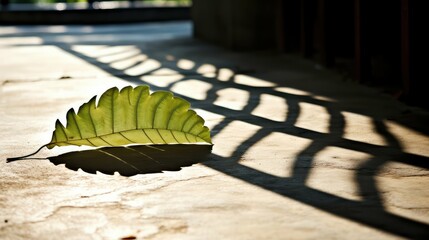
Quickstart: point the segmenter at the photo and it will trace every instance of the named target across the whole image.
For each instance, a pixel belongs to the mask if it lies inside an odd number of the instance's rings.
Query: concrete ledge
[[[316,239],[429,239],[429,112],[406,106],[375,90],[350,81],[343,81],[342,76],[327,70],[297,56],[258,51],[241,53],[206,44],[191,38],[192,22],[175,22],[86,26],[9,26],[0,28],[0,145],[0,239],[235,239]],[[79,146],[44,149],[30,159],[6,163],[6,158],[29,154],[51,139],[56,118],[65,123],[67,110],[78,106],[109,88],[149,84],[154,91],[165,90],[189,101],[211,130],[213,148],[210,156],[201,158],[195,148],[180,149],[187,153],[136,149],[123,151],[111,148],[100,151]],[[155,151],[175,158],[156,158],[151,152]]]
[[[190,19],[190,7],[138,7],[132,8],[99,9],[89,9],[79,10],[75,9],[59,11],[55,10],[29,10],[7,11],[0,11],[0,22],[3,24],[95,24],[118,23],[140,22],[157,21],[186,20]]]

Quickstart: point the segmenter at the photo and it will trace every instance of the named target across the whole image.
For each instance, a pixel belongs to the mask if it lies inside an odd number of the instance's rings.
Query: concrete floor
[[[264,52],[236,53],[202,43],[191,38],[190,22],[159,23],[100,26],[0,26],[0,132],[1,136],[0,167],[0,239],[407,239],[429,239],[429,112],[400,103],[376,90],[356,84],[301,58]],[[211,155],[199,158],[195,164],[184,161],[198,151],[176,154],[177,162],[164,164],[156,173],[120,176],[121,168],[109,159],[91,158],[96,151],[88,147],[65,147],[43,150],[31,159],[6,163],[6,158],[28,154],[49,141],[57,118],[64,123],[67,110],[80,105],[113,86],[120,87],[148,83],[153,90],[169,90],[191,102],[192,106],[206,121],[206,125],[211,128],[214,146]],[[128,156],[123,149],[118,149],[124,159]]]

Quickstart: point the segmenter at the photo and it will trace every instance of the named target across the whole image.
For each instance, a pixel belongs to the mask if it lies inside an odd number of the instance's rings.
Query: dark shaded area
[[[426,74],[425,71],[423,50],[427,41],[421,40],[420,35],[425,35],[426,26],[424,1],[402,0],[354,0],[350,1],[336,0],[291,0],[287,1],[277,0],[268,1],[252,0],[194,0],[192,8],[192,18],[194,22],[194,37],[235,50],[256,50],[269,49],[279,52],[296,53],[306,58],[312,59],[326,67],[334,69],[342,74],[345,80],[351,79],[376,88],[406,103],[429,109],[429,103],[422,76]]]
[[[196,145],[188,144],[184,145],[142,145],[123,147],[108,147],[90,150],[70,152],[61,155],[47,158],[55,165],[64,164],[69,169],[76,171],[80,169],[88,173],[96,174],[96,171],[111,175],[117,172],[124,176],[132,176],[137,174],[158,173],[164,171],[178,171],[183,167],[188,166],[200,162],[207,161],[212,149],[212,145]]]
[[[192,17],[194,21],[194,36],[235,50],[266,49],[267,47],[272,48],[276,46],[276,25],[272,24],[276,21],[277,14],[276,7],[278,1],[239,0],[216,0],[212,1],[193,1],[192,12]]]

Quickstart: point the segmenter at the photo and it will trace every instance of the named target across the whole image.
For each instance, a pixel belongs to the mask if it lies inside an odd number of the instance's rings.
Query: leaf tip
[[[74,108],[70,108],[67,112],[67,117],[69,117],[71,115],[75,115],[75,113]]]
[[[59,127],[64,127],[60,120],[58,118],[55,123],[56,128]]]

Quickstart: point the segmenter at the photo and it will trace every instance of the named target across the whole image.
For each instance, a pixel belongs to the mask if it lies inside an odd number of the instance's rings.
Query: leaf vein
[[[128,93],[128,101],[129,105],[131,105],[131,101],[130,96],[132,90],[129,90]]]
[[[174,114],[183,104],[180,104],[177,106],[171,111],[168,119],[166,128],[169,129],[169,124],[170,126],[171,119]]]
[[[115,146],[105,140],[101,135],[99,138],[110,146]]]
[[[203,127],[201,131],[197,134],[196,135],[196,136],[200,136],[200,134],[202,134],[206,129]]]
[[[149,136],[143,128],[142,130],[146,136],[150,141],[150,142],[154,143],[154,142]]]
[[[185,133],[183,134],[185,134],[185,138],[186,138],[188,142],[191,142],[187,136],[189,134]]]
[[[97,146],[93,144],[89,139],[90,138],[86,139],[92,146],[96,147]]]
[[[168,144],[164,138],[162,136],[159,130],[160,129],[156,129],[157,132],[160,137],[164,142],[166,144]]]
[[[116,91],[113,90],[111,100],[111,109],[112,125],[112,133],[116,132],[115,131],[114,128],[115,124],[114,115],[114,95]]]
[[[135,109],[136,125],[136,129],[138,129],[138,111],[141,98],[142,94],[144,90],[141,90],[139,94],[135,108],[137,109]]]
[[[183,123],[180,131],[183,132],[183,129],[186,124],[193,115],[194,114],[190,114],[187,118]]]
[[[131,143],[135,143],[135,142],[131,140],[124,135],[123,134],[122,132],[118,132],[122,137]]]
[[[91,106],[89,106],[88,110],[88,114],[94,130],[95,135],[98,137],[98,135],[95,124],[92,117],[91,110]]]
[[[190,133],[194,127],[198,124],[198,121],[194,123],[188,131]]]
[[[66,136],[67,142],[69,139],[66,133],[63,125],[61,123],[60,128],[62,129],[62,133],[63,131],[65,138]]]
[[[173,137],[177,143],[181,143],[180,142],[175,136],[174,131],[170,131]]]
[[[71,114],[75,124],[78,130],[80,137],[80,139],[83,139],[81,131],[77,121],[76,122],[76,118],[75,114]]]
[[[165,101],[165,100],[168,96],[169,95],[164,95],[166,96],[163,96],[159,102],[157,104],[155,108],[155,110],[152,121],[152,127],[153,129],[155,125],[155,121],[159,107],[161,103]]]

